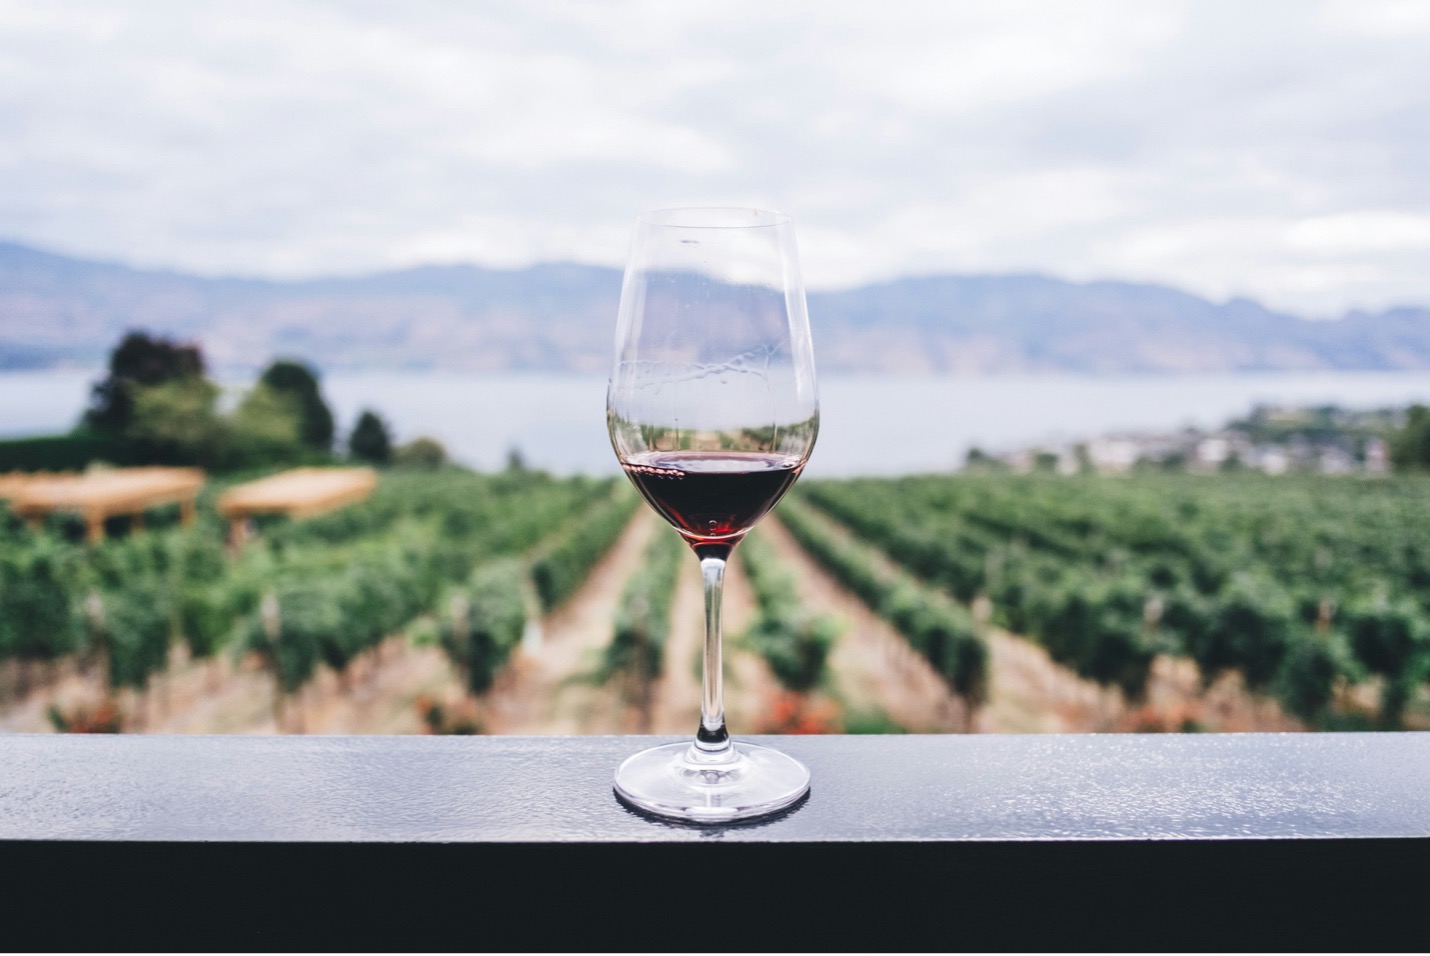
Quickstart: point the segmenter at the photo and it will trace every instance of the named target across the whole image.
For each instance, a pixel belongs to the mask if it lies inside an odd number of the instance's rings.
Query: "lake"
[[[850,377],[821,379],[821,436],[807,473],[812,476],[885,475],[955,469],[973,444],[997,452],[1045,441],[1080,440],[1119,430],[1172,430],[1187,425],[1214,427],[1262,402],[1302,405],[1329,403],[1360,408],[1430,401],[1430,373],[1285,373],[1202,376],[1140,376],[1094,377],[1062,375],[937,378]],[[399,442],[424,434],[441,440],[457,460],[482,469],[501,468],[510,448],[518,448],[529,465],[561,473],[609,474],[616,471],[604,424],[605,379],[546,375],[471,375],[405,372],[350,372],[325,375],[322,386],[344,434],[363,407],[375,409],[389,422]],[[65,431],[76,422],[99,371],[0,372],[0,437]]]

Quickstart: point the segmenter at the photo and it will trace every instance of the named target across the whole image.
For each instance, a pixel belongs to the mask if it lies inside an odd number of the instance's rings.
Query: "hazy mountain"
[[[608,365],[621,277],[618,269],[552,263],[519,270],[495,270],[472,266],[431,266],[359,277],[284,282],[202,277],[76,259],[0,242],[0,369],[99,364],[125,329],[137,328],[200,341],[213,366],[257,367],[276,355],[302,356],[326,368],[420,368],[602,372]],[[1376,314],[1352,313],[1336,321],[1312,322],[1241,299],[1219,304],[1167,287],[1116,282],[1072,283],[1036,275],[942,276],[900,279],[847,291],[809,294],[809,306],[821,371],[927,373],[1033,371],[1120,372],[1204,372],[1289,369],[1430,369],[1430,308],[1400,308]]]

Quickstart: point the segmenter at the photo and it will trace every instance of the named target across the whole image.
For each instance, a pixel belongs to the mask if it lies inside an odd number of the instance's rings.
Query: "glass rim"
[[[790,224],[792,220],[789,215],[778,211],[750,207],[692,206],[688,207],[666,207],[643,212],[637,218],[637,222],[643,225],[668,228],[699,229],[732,229],[773,228]]]

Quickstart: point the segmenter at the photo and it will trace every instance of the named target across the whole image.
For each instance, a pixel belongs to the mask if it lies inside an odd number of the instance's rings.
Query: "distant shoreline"
[[[1328,373],[1261,373],[1184,376],[1150,375],[1099,376],[1066,374],[974,376],[821,375],[822,430],[807,474],[814,476],[887,475],[954,470],[973,445],[994,453],[1041,443],[1086,440],[1119,431],[1219,427],[1259,402],[1305,406],[1327,403],[1353,408],[1403,406],[1415,401],[1430,402],[1430,376],[1417,372],[1336,372]],[[362,408],[374,408],[388,420],[400,442],[426,434],[442,442],[458,462],[482,469],[502,468],[510,449],[519,448],[529,465],[562,474],[611,474],[617,470],[604,425],[605,376],[549,373],[481,374],[341,371],[324,374],[322,387],[344,434]],[[66,432],[78,418],[97,370],[58,372],[0,372],[0,438]],[[220,382],[237,386],[250,380],[222,375]]]

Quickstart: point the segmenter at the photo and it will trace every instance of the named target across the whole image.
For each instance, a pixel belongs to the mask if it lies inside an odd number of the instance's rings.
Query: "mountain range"
[[[325,369],[429,369],[604,373],[609,361],[622,273],[617,269],[565,263],[502,271],[470,265],[428,266],[356,277],[289,281],[208,277],[89,261],[0,241],[0,370],[99,365],[125,330],[138,329],[200,343],[212,367],[253,369],[280,355],[304,358]],[[1243,298],[1219,304],[1167,286],[1110,281],[1075,283],[1039,275],[941,275],[907,278],[807,296],[820,371],[919,374],[1035,372],[1120,373],[1202,373],[1283,370],[1430,370],[1430,308],[1406,307],[1318,322],[1275,311]]]

